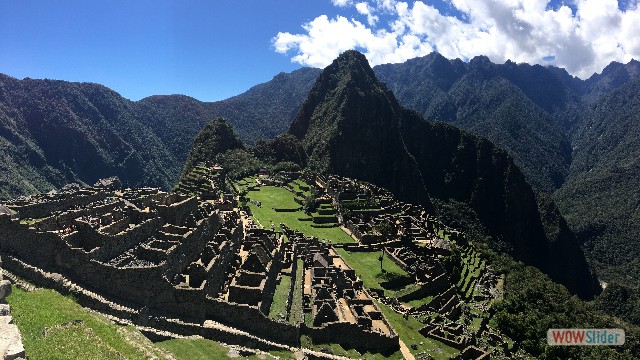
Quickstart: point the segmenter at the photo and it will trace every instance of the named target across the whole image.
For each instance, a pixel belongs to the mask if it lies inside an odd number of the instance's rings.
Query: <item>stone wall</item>
[[[93,258],[99,261],[105,262],[121,254],[127,250],[149,238],[160,228],[163,223],[162,219],[156,217],[144,221],[125,231],[112,235],[105,234],[94,229],[87,223],[77,220],[74,222],[76,226],[77,232],[71,236],[78,243],[82,243],[89,242],[95,244],[100,244],[99,248],[91,252]]]
[[[167,197],[167,205],[160,205],[156,207],[159,215],[162,218],[168,223],[175,225],[182,225],[186,216],[196,210],[198,206],[198,201],[196,197],[183,198],[176,194],[172,194]],[[177,201],[173,203],[172,201]]]
[[[0,244],[0,252],[11,254],[19,258],[28,259],[30,264],[44,270],[39,276],[35,276],[33,271],[24,268],[24,264],[14,263],[10,268],[18,274],[43,286],[56,288],[57,278],[44,275],[48,272],[59,273],[80,284],[90,285],[93,290],[122,303],[132,303],[140,307],[147,307],[185,318],[200,321],[208,319],[231,325],[265,338],[296,345],[299,339],[299,328],[290,324],[279,322],[265,317],[258,309],[226,302],[208,297],[204,290],[175,289],[166,278],[168,270],[187,267],[201,252],[211,234],[211,229],[205,231],[208,225],[195,232],[194,237],[180,244],[183,256],[177,257],[163,266],[132,268],[118,268],[95,261],[86,253],[78,249],[70,249],[60,237],[53,233],[38,233],[24,225],[11,221],[8,216],[0,216],[0,238],[5,239]]]
[[[47,201],[16,206],[9,204],[8,205],[12,210],[17,211],[20,218],[31,218],[35,219],[42,218],[57,211],[61,212],[74,207],[79,206],[83,207],[93,202],[102,200],[108,196],[109,192],[96,192],[89,190],[84,190],[75,194],[66,196],[58,195],[58,198]]]
[[[274,253],[273,259],[267,275],[266,282],[263,291],[260,308],[261,312],[268,315],[276,288],[278,274],[280,273],[282,266],[282,260],[284,249],[283,242],[284,244],[284,237],[281,237],[278,241],[278,247]]]
[[[312,339],[314,343],[337,343],[347,349],[352,348],[364,351],[386,353],[393,353],[399,349],[399,340],[396,334],[389,336],[376,332],[365,330],[355,324],[343,322],[330,323],[318,328],[314,327],[308,327],[303,324],[301,329],[302,333],[308,335]]]

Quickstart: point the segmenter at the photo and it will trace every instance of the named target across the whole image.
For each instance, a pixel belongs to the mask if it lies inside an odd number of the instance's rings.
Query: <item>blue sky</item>
[[[19,78],[30,77],[95,82],[105,85],[134,100],[150,95],[181,93],[206,101],[222,99],[242,92],[256,84],[267,81],[281,71],[289,72],[302,65],[291,62],[288,56],[274,52],[271,40],[279,31],[300,31],[302,24],[311,20],[321,13],[333,15],[338,11],[329,1],[275,1],[253,0],[246,1],[142,0],[115,0],[103,1],[69,0],[0,0],[0,72]]]
[[[0,0],[0,72],[19,78],[27,77],[96,82],[107,86],[133,100],[156,94],[186,94],[205,101],[219,100],[241,93],[256,84],[267,81],[281,71],[289,72],[303,66],[324,67],[342,51],[355,48],[364,52],[372,65],[402,61],[437,50],[449,58],[469,59],[477,55],[488,55],[493,62],[516,61],[565,67],[572,74],[585,78],[598,71],[614,60],[625,62],[640,56],[640,14],[636,0],[433,0],[413,1],[379,0],[278,0],[274,1],[134,0],[85,1],[73,0]]]

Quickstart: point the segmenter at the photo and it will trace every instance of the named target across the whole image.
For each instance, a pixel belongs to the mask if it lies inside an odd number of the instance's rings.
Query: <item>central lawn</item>
[[[293,212],[276,212],[274,208],[283,209],[297,209],[302,206],[294,201],[295,195],[290,191],[285,188],[273,186],[262,186],[256,191],[249,191],[247,197],[261,203],[260,208],[252,203],[248,203],[253,215],[263,227],[269,228],[272,221],[278,227],[281,222],[293,229],[303,232],[306,236],[314,236],[335,243],[352,243],[356,242],[339,227],[329,227],[319,228],[311,226],[313,223],[310,216],[300,210]],[[306,222],[299,219],[308,219]]]
[[[114,325],[107,319],[100,315],[91,312],[83,308],[72,299],[64,296],[52,290],[42,289],[31,292],[27,292],[14,287],[13,292],[8,298],[14,320],[21,332],[28,359],[125,359],[168,358],[163,350],[157,348],[138,331],[134,328]]]
[[[412,306],[417,308],[421,306],[429,303],[433,300],[433,296],[426,296],[426,297],[418,299],[416,299],[408,301],[408,304]]]
[[[262,186],[256,191],[249,191],[247,196],[254,200],[262,202],[262,207],[287,209],[297,209],[302,206],[294,201],[295,195],[286,188],[274,186]]]
[[[366,288],[373,289],[379,289],[384,290],[386,296],[392,296],[395,291],[383,289],[382,285],[390,275],[397,276],[408,276],[408,274],[385,255],[383,265],[384,272],[381,271],[379,258],[381,251],[367,252],[351,252],[338,247],[336,250],[340,255],[356,272],[360,276]]]

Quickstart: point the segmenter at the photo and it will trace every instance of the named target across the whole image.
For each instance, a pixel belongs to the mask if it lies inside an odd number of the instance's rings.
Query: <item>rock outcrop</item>
[[[12,285],[9,281],[3,279],[2,263],[0,258],[0,357],[5,360],[22,359],[26,358],[25,351],[22,341],[21,335],[19,330],[15,324],[13,324],[13,318],[11,317],[10,306],[6,301],[6,297],[11,294]]]

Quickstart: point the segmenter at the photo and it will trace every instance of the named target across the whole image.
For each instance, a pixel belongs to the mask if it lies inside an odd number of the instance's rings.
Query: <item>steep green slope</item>
[[[218,116],[226,117],[239,134],[242,140],[251,145],[260,139],[272,139],[277,135],[286,131],[294,118],[321,70],[313,68],[302,68],[290,73],[281,72],[268,82],[254,86],[243,94],[218,102],[208,104],[210,109]]]
[[[0,174],[0,190],[5,198],[39,190],[43,191],[71,182],[94,183],[98,178],[115,175],[119,176],[126,185],[136,186],[147,185],[168,187],[176,176],[176,159],[150,129],[141,124],[132,112],[134,104],[101,85],[45,80],[20,80],[0,75],[0,140],[3,144],[1,168],[8,169]]]
[[[97,178],[116,175],[128,186],[157,186],[167,189],[176,183],[195,137],[210,119],[224,116],[237,128],[241,138],[251,144],[260,139],[270,139],[287,129],[318,73],[318,69],[303,68],[289,74],[281,73],[268,83],[258,85],[238,96],[218,102],[206,103],[183,95],[151,96],[135,103],[125,99],[115,92],[101,85],[45,80],[19,80],[0,74],[0,190],[0,199],[47,191],[70,182],[93,184]]]
[[[607,280],[617,280],[633,286],[638,286],[640,266],[640,245],[637,240],[640,233],[640,99],[640,76],[611,92],[592,106],[589,116],[585,120],[585,124],[575,136],[575,155],[567,182],[555,195],[558,202],[569,223],[576,231],[592,262]]]
[[[476,57],[466,64],[459,60],[448,60],[435,52],[425,57],[410,60],[402,64],[382,65],[375,68],[376,75],[392,89],[402,105],[417,110],[428,119],[444,121],[487,138],[507,151],[535,187],[547,191],[559,188],[568,172],[571,159],[571,148],[560,124],[573,115],[577,98],[551,73],[543,67],[508,62],[503,65],[492,64],[487,57]]]

